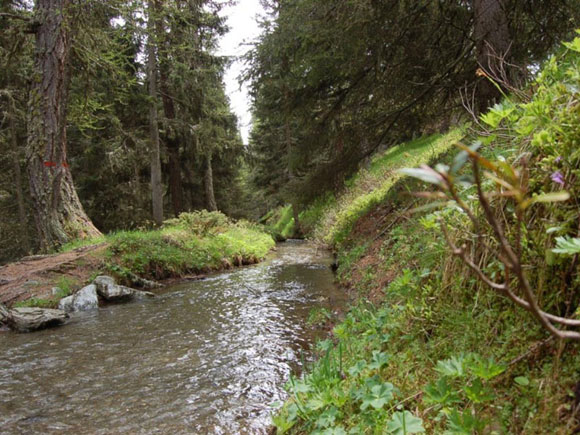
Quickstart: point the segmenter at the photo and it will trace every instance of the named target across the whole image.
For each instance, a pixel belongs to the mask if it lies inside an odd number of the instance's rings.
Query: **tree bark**
[[[22,246],[23,250],[28,253],[30,252],[30,239],[28,233],[27,223],[28,221],[26,213],[24,194],[23,189],[22,174],[20,164],[20,147],[18,143],[18,136],[13,116],[10,117],[9,124],[11,132],[12,152],[12,161],[14,173],[15,192],[17,200],[20,230]]]
[[[169,60],[165,51],[167,45],[162,42],[162,38],[165,32],[162,21],[158,19],[155,20],[156,28],[156,33],[158,40],[158,47],[162,47],[159,51],[159,85],[166,123],[165,128],[165,133],[163,138],[167,148],[169,160],[169,189],[172,207],[175,216],[178,216],[183,210],[183,185],[181,175],[181,168],[179,152],[180,146],[179,134],[172,124],[176,117],[175,103],[171,95],[169,83]]]
[[[204,181],[206,201],[206,206],[207,210],[212,211],[216,211],[218,210],[215,198],[214,191],[213,181],[212,158],[211,153],[206,156],[205,168]]]
[[[33,77],[29,103],[27,154],[30,189],[41,248],[47,250],[77,238],[85,238],[101,234],[87,216],[78,197],[66,159],[66,123],[68,68],[68,62],[70,43],[69,26],[65,19],[70,0],[37,0],[35,13],[39,24],[36,33],[36,48],[35,73]]]
[[[157,2],[152,0],[148,0],[148,39],[147,43],[148,65],[149,97],[150,97],[149,110],[150,138],[151,180],[152,208],[153,220],[157,225],[161,225],[163,221],[163,195],[161,170],[160,149],[157,104],[157,65],[155,41],[155,14],[157,6]]]
[[[499,72],[501,65],[501,58],[503,57],[507,60],[511,43],[507,18],[502,0],[473,0],[474,24],[474,36],[476,44],[476,52],[477,62],[485,75],[489,74],[495,75]],[[497,88],[488,78],[484,76],[479,82],[477,86],[477,100],[479,112],[482,112],[495,102],[501,98],[501,92]]]

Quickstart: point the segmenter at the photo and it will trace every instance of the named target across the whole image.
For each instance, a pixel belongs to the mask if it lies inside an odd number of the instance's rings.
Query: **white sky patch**
[[[230,29],[229,33],[222,38],[219,45],[218,55],[233,56],[237,58],[227,70],[224,78],[227,94],[230,99],[231,108],[238,117],[240,129],[243,141],[247,145],[251,124],[250,101],[247,86],[239,84],[238,77],[243,69],[243,62],[238,59],[250,49],[249,45],[255,41],[260,33],[260,29],[256,17],[265,13],[259,0],[239,0],[235,6],[224,8],[222,12],[223,16],[227,16],[227,23]]]

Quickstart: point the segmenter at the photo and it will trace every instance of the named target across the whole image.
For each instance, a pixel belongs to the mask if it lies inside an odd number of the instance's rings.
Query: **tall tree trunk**
[[[166,121],[164,139],[167,148],[169,159],[169,189],[174,216],[178,216],[183,210],[183,187],[181,173],[181,168],[179,152],[180,144],[179,136],[177,131],[172,124],[176,116],[175,106],[169,86],[169,60],[165,51],[167,47],[162,38],[165,33],[162,20],[158,19],[155,21],[156,27],[156,33],[158,40],[158,47],[163,47],[159,51],[159,84],[165,117]]]
[[[167,138],[167,145],[169,157],[169,187],[172,203],[173,212],[177,217],[184,209],[183,186],[181,174],[181,168],[179,152],[179,143],[177,139],[173,138]]]
[[[485,74],[490,74],[494,75],[498,73],[501,65],[500,57],[507,57],[511,42],[509,31],[507,18],[502,0],[473,0],[474,24],[474,35],[476,43],[476,53],[477,61]],[[501,93],[497,88],[487,77],[483,77],[478,84],[477,93],[478,111],[482,112],[496,101],[501,98]]]
[[[65,18],[70,0],[36,0],[36,15],[39,25],[36,31],[36,48],[35,71],[29,100],[27,154],[31,196],[33,201],[36,222],[42,250],[47,250],[77,238],[96,236],[101,234],[87,216],[77,195],[66,159],[66,119],[69,45],[70,41],[69,28]]]
[[[212,158],[211,154],[207,154],[205,164],[204,184],[205,188],[206,206],[207,210],[212,211],[216,211],[218,210],[215,198],[214,192],[213,179]]]
[[[161,225],[163,221],[163,195],[161,170],[160,149],[157,104],[157,65],[155,43],[155,15],[157,11],[157,2],[153,0],[148,0],[148,40],[147,44],[148,64],[149,98],[150,96],[149,111],[150,135],[151,183],[153,220],[157,225]]]
[[[19,222],[22,246],[23,250],[28,253],[30,250],[30,239],[28,233],[27,223],[28,221],[26,213],[22,177],[20,162],[20,147],[18,143],[18,136],[13,114],[10,118],[9,125],[11,132],[12,156],[12,161],[14,173],[14,182],[18,208]]]

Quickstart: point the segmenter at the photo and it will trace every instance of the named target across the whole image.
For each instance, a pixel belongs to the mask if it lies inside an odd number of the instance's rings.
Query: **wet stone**
[[[67,313],[61,310],[53,309],[31,308],[17,308],[10,310],[10,317],[7,323],[14,330],[22,332],[29,332],[56,326],[62,325],[69,317]]]
[[[83,288],[73,295],[62,299],[59,303],[59,309],[67,312],[88,311],[98,309],[98,304],[97,287],[92,284]]]

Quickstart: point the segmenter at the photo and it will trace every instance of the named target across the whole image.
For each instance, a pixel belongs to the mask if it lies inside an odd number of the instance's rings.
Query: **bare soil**
[[[0,302],[10,306],[17,302],[32,298],[38,298],[49,299],[52,295],[51,289],[56,286],[58,281],[64,277],[74,285],[81,286],[87,282],[92,274],[101,268],[103,261],[103,254],[107,246],[104,243],[85,247],[59,254],[25,257],[18,261],[0,267]]]
[[[378,305],[385,297],[384,290],[393,279],[397,276],[400,271],[392,269],[386,269],[382,268],[383,260],[381,257],[381,250],[385,248],[385,243],[388,238],[392,228],[406,218],[405,213],[396,213],[389,203],[378,206],[365,216],[358,220],[349,238],[352,240],[369,240],[370,244],[364,255],[353,264],[351,268],[351,275],[348,283],[345,283],[350,287],[354,287],[356,283],[364,282],[364,276],[367,270],[372,270],[374,275],[373,281],[366,286],[367,293],[365,298]]]

